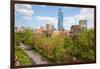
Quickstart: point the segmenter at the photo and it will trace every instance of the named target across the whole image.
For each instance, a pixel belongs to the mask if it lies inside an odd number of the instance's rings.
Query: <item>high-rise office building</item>
[[[80,29],[82,32],[86,30],[87,28],[87,20],[80,20],[79,23]]]
[[[50,25],[48,24],[46,24],[46,31],[47,31],[51,30],[49,29]]]
[[[53,31],[54,29],[54,25],[52,21],[48,21],[48,23],[46,25],[46,31]]]
[[[80,20],[79,23],[80,27],[88,28],[87,27],[87,20]]]
[[[62,30],[63,28],[63,12],[61,8],[59,8],[58,11],[58,30]]]
[[[54,25],[52,24],[46,24],[46,31],[53,31],[54,29]]]
[[[54,29],[54,25],[50,22],[48,23],[47,23],[45,27],[46,27],[46,29],[45,33],[47,37],[51,36],[52,32],[53,34]]]

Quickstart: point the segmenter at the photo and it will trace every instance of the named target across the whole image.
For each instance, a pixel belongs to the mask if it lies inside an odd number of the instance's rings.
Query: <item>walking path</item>
[[[22,44],[21,45],[20,47],[25,51],[25,52],[29,57],[29,58],[33,65],[34,64],[48,64],[48,61],[43,57],[39,54],[30,48],[30,46],[26,46]]]

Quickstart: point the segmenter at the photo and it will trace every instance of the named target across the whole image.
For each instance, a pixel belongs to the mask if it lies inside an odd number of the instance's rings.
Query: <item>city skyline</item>
[[[20,4],[16,4],[15,7],[15,27],[21,27],[21,26],[33,28],[38,28],[42,26],[46,27],[45,26],[46,24],[51,23],[53,24],[56,29],[58,29],[58,9],[61,8],[63,12],[63,25],[64,29],[69,30],[71,29],[69,28],[73,25],[75,25],[79,24],[79,21],[82,20],[87,20],[87,27],[90,28],[94,28],[94,9],[92,8],[85,8],[73,7],[69,7],[53,6],[37,5]]]

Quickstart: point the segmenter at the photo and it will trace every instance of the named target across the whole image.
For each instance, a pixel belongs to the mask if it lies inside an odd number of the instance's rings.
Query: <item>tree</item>
[[[32,42],[34,34],[32,31],[33,30],[28,29],[24,31],[24,43],[28,45],[32,45],[33,41]]]
[[[76,53],[74,53],[75,57],[77,57],[81,62],[85,62],[94,61],[95,55],[95,51],[94,53],[95,49],[94,51],[95,46],[94,39],[94,33],[93,29],[89,29],[84,32],[81,32],[76,35],[74,40],[74,38],[73,38],[75,43],[76,51]]]
[[[24,42],[23,43],[27,45],[32,45],[33,42],[32,39],[34,35],[35,34],[31,31],[33,30],[27,29],[23,30],[25,31],[19,31],[15,32],[15,40],[16,44]]]

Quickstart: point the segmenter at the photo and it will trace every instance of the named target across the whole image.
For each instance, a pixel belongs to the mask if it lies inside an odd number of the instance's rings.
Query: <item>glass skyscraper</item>
[[[58,30],[64,29],[63,28],[63,12],[61,8],[59,8],[58,11]]]

